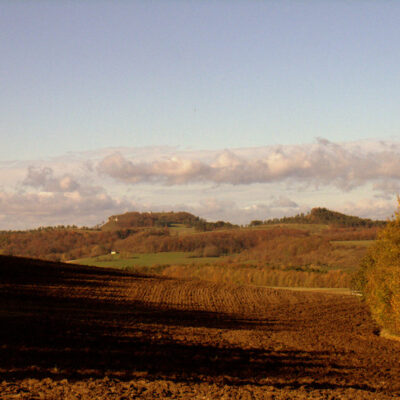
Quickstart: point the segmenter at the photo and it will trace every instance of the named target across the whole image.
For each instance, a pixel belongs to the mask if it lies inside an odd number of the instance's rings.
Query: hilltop
[[[177,225],[181,225],[194,228],[198,230],[210,230],[218,228],[227,228],[238,227],[230,223],[222,221],[213,222],[209,222],[199,217],[187,212],[174,212],[127,212],[123,214],[115,215],[109,217],[108,222],[101,226],[101,230],[106,231],[114,231],[123,229],[127,229],[149,227],[173,227]]]
[[[345,227],[382,227],[386,225],[386,221],[367,219],[369,218],[362,218],[355,216],[348,215],[338,212],[330,210],[326,208],[316,207],[306,214],[299,214],[295,216],[271,219],[264,222],[265,224],[290,223],[317,224],[324,224],[332,226]]]
[[[187,212],[127,212],[123,214],[115,215],[109,217],[108,222],[101,226],[101,230],[105,231],[143,227],[170,227],[175,224],[183,224],[191,227],[196,225],[201,219]]]

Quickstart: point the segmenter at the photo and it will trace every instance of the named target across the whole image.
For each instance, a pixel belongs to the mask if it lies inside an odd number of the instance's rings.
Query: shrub
[[[203,251],[203,256],[206,257],[219,257],[220,255],[220,251],[218,247],[214,245],[209,245],[205,247]]]
[[[104,254],[105,252],[105,250],[99,245],[95,245],[91,248],[90,255],[92,257],[96,257]]]
[[[378,234],[378,238],[374,245],[370,248],[367,255],[362,261],[360,270],[355,280],[355,288],[361,291],[366,302],[369,306],[373,316],[381,327],[394,334],[400,335],[400,199],[398,199],[399,203],[399,210],[395,214],[395,218],[389,222],[383,230]]]
[[[194,250],[193,253],[192,257],[196,258],[203,257],[203,250],[202,248],[198,248]]]

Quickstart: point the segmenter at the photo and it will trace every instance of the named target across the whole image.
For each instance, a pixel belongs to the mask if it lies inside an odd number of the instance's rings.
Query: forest
[[[179,277],[194,277],[216,281],[221,280],[243,284],[252,284],[274,286],[349,287],[360,262],[375,239],[383,223],[349,216],[320,208],[316,208],[304,217],[282,218],[276,221],[239,227],[222,221],[209,222],[186,212],[141,213],[131,212],[109,217],[107,222],[93,228],[70,226],[46,227],[25,231],[0,231],[0,252],[4,255],[20,256],[53,261],[72,262],[102,266],[110,265],[133,270],[139,272],[143,271]],[[141,255],[149,255],[147,264],[136,262]],[[179,263],[175,255],[185,254],[185,261]],[[151,254],[161,254],[156,260]],[[300,222],[305,218],[307,222]]]
[[[312,224],[328,224],[333,226],[348,227],[382,227],[386,225],[386,221],[378,220],[374,220],[366,218],[361,218],[356,216],[352,216],[326,209],[327,208],[316,207],[306,214],[299,214],[292,217],[288,217],[269,219],[265,221],[252,221],[251,224],[256,225],[260,224],[260,222],[263,224],[291,223]]]

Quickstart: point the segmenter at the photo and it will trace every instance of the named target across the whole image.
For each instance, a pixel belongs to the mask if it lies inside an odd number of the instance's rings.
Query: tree
[[[259,220],[252,220],[249,225],[250,226],[258,226],[263,224],[263,221]]]
[[[378,235],[376,242],[369,250],[368,254],[362,261],[360,270],[355,280],[356,284],[356,289],[360,290],[366,302],[369,306],[373,316],[381,327],[393,334],[400,335],[400,198],[398,198],[398,210],[395,214],[395,216]]]

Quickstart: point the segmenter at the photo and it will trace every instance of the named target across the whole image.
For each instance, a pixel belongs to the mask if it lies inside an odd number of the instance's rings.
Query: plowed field
[[[379,337],[376,327],[362,303],[352,296],[232,286],[196,281],[188,281],[141,276],[117,271],[12,258],[0,257],[0,399],[161,399],[168,398],[201,399],[400,399],[400,343]]]

